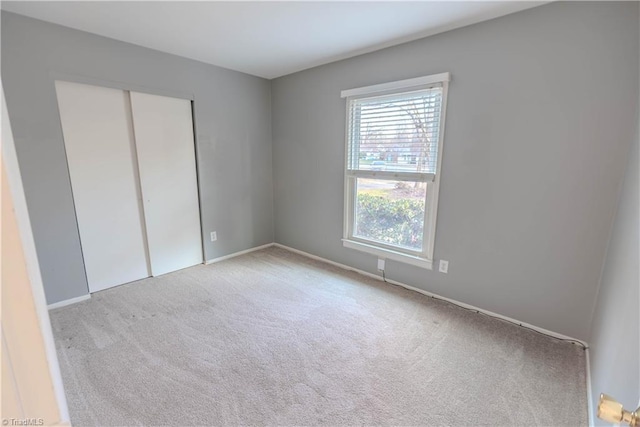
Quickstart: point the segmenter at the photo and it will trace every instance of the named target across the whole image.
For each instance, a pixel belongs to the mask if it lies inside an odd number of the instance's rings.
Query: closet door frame
[[[200,161],[196,116],[197,104],[195,95],[191,92],[146,86],[133,83],[122,82],[94,77],[53,70],[49,72],[51,90],[55,93],[55,81],[61,81],[98,86],[131,92],[132,91],[189,100],[191,102],[192,122],[193,128],[196,177],[200,234],[200,242],[202,249],[202,265],[206,262],[202,205]],[[76,224],[77,236],[77,242],[81,245],[77,214],[74,206],[73,210],[74,220]],[[65,162],[69,185],[69,190],[73,196],[68,160],[65,153]],[[90,293],[84,260],[81,261],[85,272],[85,279],[88,293]],[[61,126],[59,132],[64,150],[64,139]],[[60,116],[60,112],[58,108],[58,104],[56,101],[55,106],[58,118]]]

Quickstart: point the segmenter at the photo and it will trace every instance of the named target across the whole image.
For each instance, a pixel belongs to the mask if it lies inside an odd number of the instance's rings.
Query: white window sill
[[[431,270],[433,269],[433,261],[428,259],[384,248],[382,248],[364,243],[346,239],[342,239],[344,247],[364,252],[378,256],[380,258],[388,259],[409,264],[415,266],[426,269]]]

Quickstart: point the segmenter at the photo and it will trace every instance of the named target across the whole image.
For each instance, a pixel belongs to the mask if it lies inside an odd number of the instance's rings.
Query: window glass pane
[[[350,147],[348,163],[351,170],[384,170],[398,172],[436,173],[437,156],[442,100],[442,88],[434,88],[420,91],[394,95],[352,100],[350,104]]]
[[[360,238],[421,252],[423,248],[423,237],[426,193],[426,183],[420,182],[398,181],[356,178],[356,184],[354,236]]]

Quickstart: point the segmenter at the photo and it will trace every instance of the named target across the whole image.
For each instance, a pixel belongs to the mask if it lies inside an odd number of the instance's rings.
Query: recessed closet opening
[[[55,81],[56,90],[75,209],[89,291],[94,292],[147,277],[160,275],[202,263],[203,253],[191,100],[64,81]]]

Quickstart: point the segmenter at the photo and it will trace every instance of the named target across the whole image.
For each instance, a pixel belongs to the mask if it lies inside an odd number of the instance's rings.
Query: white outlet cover
[[[385,270],[385,259],[379,258],[378,261],[377,266],[378,270]]]
[[[440,260],[439,265],[439,271],[442,273],[448,273],[448,268],[449,262],[445,260]]]
[[[211,231],[210,238],[211,236],[211,241],[216,241],[217,239],[217,232],[213,231],[212,233]]]

